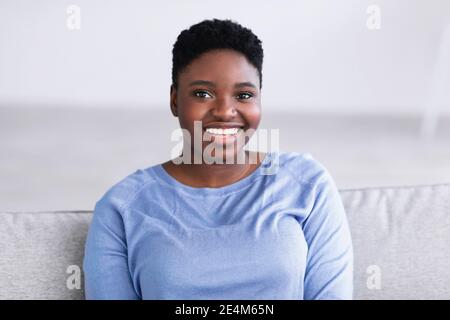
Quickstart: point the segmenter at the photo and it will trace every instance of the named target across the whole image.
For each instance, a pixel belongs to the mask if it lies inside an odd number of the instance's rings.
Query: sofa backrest
[[[355,278],[354,299],[450,299],[450,184],[424,186],[373,188],[346,190],[339,190],[349,219],[353,240],[355,260]],[[0,299],[84,299],[82,264],[85,239],[92,216],[92,211],[55,211],[51,212],[0,212]]]

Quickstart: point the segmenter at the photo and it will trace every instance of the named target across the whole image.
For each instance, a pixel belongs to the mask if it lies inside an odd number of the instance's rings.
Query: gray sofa
[[[421,186],[370,188],[340,191],[348,216],[353,238],[355,258],[354,299],[450,299],[450,184]],[[84,299],[83,284],[82,263],[85,238],[92,215],[92,211],[62,211],[58,212],[0,212],[0,299]]]

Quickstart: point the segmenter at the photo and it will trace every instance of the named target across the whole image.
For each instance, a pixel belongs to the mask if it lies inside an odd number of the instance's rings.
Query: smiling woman
[[[170,110],[179,121],[180,127],[189,133],[183,143],[182,156],[189,155],[188,161],[179,162],[177,158],[136,171],[110,188],[96,204],[86,244],[84,264],[86,298],[91,299],[351,299],[353,287],[353,249],[345,211],[334,181],[324,166],[307,153],[271,151],[265,154],[246,151],[244,147],[261,121],[261,100],[263,52],[261,42],[252,31],[233,21],[213,19],[201,22],[180,33],[173,49],[172,84],[170,88]],[[246,161],[197,163],[191,159],[197,155],[202,156],[211,143],[215,146],[212,156],[218,158],[242,159]],[[200,130],[206,139],[195,141],[195,123],[201,123]],[[275,162],[277,170],[267,171]]]
[[[179,75],[175,85],[171,86],[171,109],[173,114],[179,118],[180,127],[188,131],[191,137],[194,137],[194,121],[200,121],[206,138],[198,149],[193,140],[187,141],[183,149],[194,157],[197,152],[202,158],[211,138],[215,144],[223,144],[222,156],[234,159],[232,165],[222,166],[219,178],[216,165],[202,165],[192,168],[190,160],[187,164],[178,166],[178,170],[174,170],[170,162],[163,164],[166,169],[181,180],[184,178],[186,184],[195,185],[200,181],[204,186],[214,186],[227,185],[251,173],[256,168],[249,163],[240,165],[236,160],[251,136],[244,136],[244,131],[251,132],[257,129],[261,118],[261,105],[258,70],[251,64],[243,54],[229,49],[215,49],[204,53],[189,64]],[[220,180],[219,185],[213,180]],[[237,144],[240,139],[243,143]],[[216,156],[214,151],[211,156]]]

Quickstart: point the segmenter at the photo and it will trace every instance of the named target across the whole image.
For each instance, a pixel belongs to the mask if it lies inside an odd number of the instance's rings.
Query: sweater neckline
[[[265,169],[270,166],[276,152],[267,152],[264,158],[259,165],[251,174],[235,182],[218,188],[206,187],[195,187],[187,185],[179,181],[167,172],[161,164],[156,165],[152,167],[157,178],[169,186],[192,196],[220,196],[245,190],[257,180],[261,176],[265,175]]]

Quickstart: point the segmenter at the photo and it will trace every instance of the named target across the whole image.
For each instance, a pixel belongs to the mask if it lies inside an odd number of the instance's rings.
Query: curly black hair
[[[263,50],[260,39],[249,29],[229,19],[223,20],[213,19],[211,20],[205,20],[192,26],[188,29],[182,31],[177,38],[172,51],[172,85],[177,89],[177,81],[179,73],[195,59],[205,52],[215,49],[232,49],[243,54],[252,65],[258,70],[259,76],[260,88],[262,88],[262,74]]]

